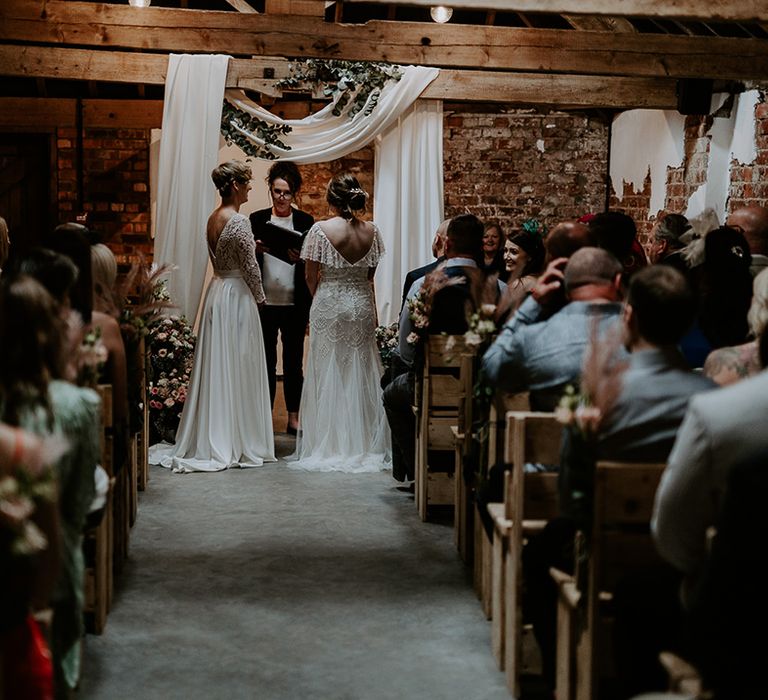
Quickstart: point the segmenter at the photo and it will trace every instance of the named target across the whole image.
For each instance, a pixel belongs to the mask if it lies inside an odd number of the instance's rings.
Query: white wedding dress
[[[317,222],[308,232],[301,253],[302,259],[320,262],[320,278],[310,311],[309,351],[300,409],[300,425],[296,452],[288,466],[315,471],[371,472],[389,468],[391,460],[390,434],[382,402],[380,380],[383,370],[375,339],[376,318],[372,286],[368,278],[369,269],[376,266],[384,252],[380,233],[376,227],[372,245],[364,257],[353,264],[344,259],[327,238]]]
[[[264,300],[260,271],[255,258],[255,243],[248,218],[236,212],[225,224],[214,251],[209,251],[215,274],[206,291],[190,383],[174,446],[162,445],[151,448],[150,463],[172,468],[174,472],[217,471],[232,467],[260,466],[265,462],[275,461],[272,421],[263,338],[257,303]]]

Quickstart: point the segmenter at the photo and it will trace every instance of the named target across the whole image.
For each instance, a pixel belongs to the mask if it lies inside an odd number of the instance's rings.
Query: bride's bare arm
[[[305,278],[309,291],[313,297],[315,294],[319,279],[320,273],[320,263],[312,260],[306,260],[305,265]]]

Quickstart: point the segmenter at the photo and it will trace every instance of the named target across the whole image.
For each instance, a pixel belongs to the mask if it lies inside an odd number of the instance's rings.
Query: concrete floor
[[[446,700],[509,700],[502,675],[491,661],[490,630],[452,543],[452,529],[446,524],[420,523],[411,495],[398,490],[389,473],[367,475],[315,474],[288,470],[283,462],[261,468],[211,474],[175,475],[161,468],[152,468],[148,490],[140,495],[139,517],[132,532],[130,559],[118,581],[115,602],[103,636],[86,636],[81,700],[159,699],[366,700],[404,698]],[[278,454],[288,454],[293,443],[279,435]]]

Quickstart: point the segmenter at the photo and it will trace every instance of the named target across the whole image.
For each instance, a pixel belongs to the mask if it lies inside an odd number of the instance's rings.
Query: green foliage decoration
[[[227,145],[237,144],[248,156],[274,161],[277,157],[271,149],[275,147],[288,151],[292,148],[283,142],[280,137],[291,132],[293,128],[285,124],[272,124],[251,115],[224,99],[220,131]],[[239,131],[237,126],[259,139],[264,143],[256,143]]]
[[[399,66],[382,62],[353,61],[334,59],[307,59],[290,63],[289,68],[290,76],[277,82],[278,87],[294,89],[306,86],[323,87],[323,95],[334,100],[333,114],[339,117],[344,111],[350,120],[362,110],[365,117],[369,116],[376,108],[382,89],[391,81],[397,82],[402,78],[403,72]]]

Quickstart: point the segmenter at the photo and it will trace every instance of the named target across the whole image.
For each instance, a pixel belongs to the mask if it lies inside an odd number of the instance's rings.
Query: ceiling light
[[[441,23],[447,23],[451,18],[453,13],[453,9],[447,6],[439,5],[430,8],[430,15],[434,22]]]

